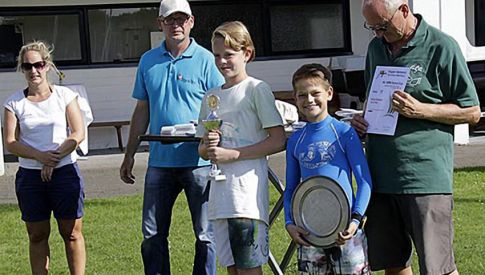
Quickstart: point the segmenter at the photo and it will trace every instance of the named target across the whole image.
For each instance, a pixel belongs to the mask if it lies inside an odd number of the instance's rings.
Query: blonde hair
[[[53,62],[53,47],[46,43],[47,42],[39,41],[34,41],[29,43],[22,46],[17,57],[17,71],[22,71],[21,66],[23,62],[24,55],[29,51],[34,51],[38,52],[41,56],[42,60],[46,62],[49,66],[53,67],[54,71],[56,72],[58,71],[56,67]]]
[[[211,42],[214,43],[215,38],[220,37],[224,39],[224,45],[229,47],[236,51],[251,51],[251,56],[247,62],[252,61],[255,57],[255,48],[253,42],[249,33],[246,27],[242,22],[238,21],[230,21],[222,24],[213,31]]]

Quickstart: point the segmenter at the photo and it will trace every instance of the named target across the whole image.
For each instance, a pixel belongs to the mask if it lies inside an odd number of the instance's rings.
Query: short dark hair
[[[306,64],[300,67],[293,75],[292,80],[292,85],[294,90],[296,82],[302,79],[320,79],[325,83],[326,81],[330,87],[332,84],[332,74],[330,70],[324,66],[320,64],[316,63],[312,63],[310,64]]]

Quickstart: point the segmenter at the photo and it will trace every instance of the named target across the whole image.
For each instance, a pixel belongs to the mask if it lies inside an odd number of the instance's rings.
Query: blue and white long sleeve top
[[[309,123],[303,128],[292,135],[288,140],[286,154],[286,186],[284,194],[284,205],[286,225],[293,223],[291,212],[291,200],[294,192],[299,183],[313,176],[326,176],[336,181],[344,190],[348,198],[352,212],[357,214],[364,215],[369,202],[372,186],[370,174],[362,146],[358,136],[354,129],[349,125],[339,121],[329,116],[320,122]],[[352,172],[357,182],[357,191],[355,196],[352,186]]]

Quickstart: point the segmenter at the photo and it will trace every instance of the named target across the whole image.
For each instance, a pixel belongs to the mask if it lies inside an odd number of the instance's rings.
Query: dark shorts
[[[452,220],[453,196],[449,194],[411,195],[401,195],[373,193],[366,213],[368,218],[366,226],[366,233],[368,240],[368,253],[370,266],[373,271],[391,268],[406,267],[411,263],[412,248],[413,242],[418,256],[420,274],[448,274],[456,269],[452,246],[454,233]]]
[[[20,167],[16,175],[15,186],[16,184],[16,193],[20,210],[22,214],[22,219],[26,222],[36,222],[50,219],[52,211],[56,219],[76,219],[83,216],[84,198],[84,183],[79,171],[78,164],[69,164],[64,166],[54,169],[51,182],[43,182],[40,174],[42,170],[34,169],[28,169]]]

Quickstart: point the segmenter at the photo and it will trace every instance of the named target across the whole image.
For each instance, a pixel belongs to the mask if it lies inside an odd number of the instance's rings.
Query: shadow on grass
[[[457,203],[464,203],[468,204],[475,203],[483,203],[485,202],[484,198],[464,198],[458,197],[460,198],[454,197],[454,202]]]
[[[127,200],[131,200],[135,198],[140,196],[139,193],[134,195],[119,196],[108,198],[99,198],[87,200],[85,203],[86,206],[115,206],[119,205],[122,206],[126,206]],[[140,197],[140,201],[141,201],[141,197]]]
[[[11,212],[14,211],[19,211],[18,205],[16,204],[1,204],[0,207],[0,216],[1,216],[5,213]]]
[[[478,166],[476,167],[472,167],[458,168],[454,169],[454,172],[485,172],[485,166]]]
[[[88,201],[85,203],[85,207],[98,206],[109,206],[111,207],[125,204],[126,203],[121,201],[105,200],[97,200],[99,199],[95,200]]]

